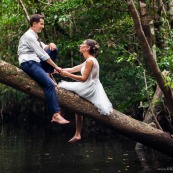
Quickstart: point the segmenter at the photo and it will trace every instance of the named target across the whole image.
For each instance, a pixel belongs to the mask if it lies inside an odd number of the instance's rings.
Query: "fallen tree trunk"
[[[100,115],[96,108],[92,104],[73,93],[60,88],[57,89],[57,94],[59,98],[60,105],[85,116],[92,118],[101,122],[107,126],[115,130],[119,133],[131,139],[139,142],[145,145],[160,151],[168,155],[173,156],[173,138],[169,134],[162,131],[154,128],[147,124],[136,120],[114,109],[112,113],[108,116]],[[14,88],[41,99],[45,98],[44,97],[42,89],[28,76],[24,72],[18,68],[5,62],[0,59],[0,83],[10,86]]]

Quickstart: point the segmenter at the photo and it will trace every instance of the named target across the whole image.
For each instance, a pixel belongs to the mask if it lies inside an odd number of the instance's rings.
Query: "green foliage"
[[[16,103],[17,104],[22,105],[23,102],[24,104],[26,97],[27,96],[23,93],[19,91],[15,91],[17,90],[10,88],[12,87],[8,87],[4,85],[0,84],[0,92],[1,90],[0,94],[1,92],[0,97],[0,103],[1,107],[0,108],[3,112],[5,108],[6,109],[10,110],[11,105]],[[10,111],[14,111],[16,110],[12,110]]]
[[[144,68],[141,64],[143,57],[136,38],[132,20],[128,13],[127,4],[120,0],[110,0],[109,2],[105,0],[77,0],[55,1],[51,4],[48,4],[46,0],[39,1],[23,0],[29,15],[36,13],[40,13],[45,15],[45,27],[44,32],[40,35],[45,42],[54,42],[59,47],[59,58],[57,64],[62,67],[68,67],[79,64],[83,61],[79,53],[78,46],[81,42],[87,38],[91,38],[97,40],[100,45],[100,53],[98,59],[100,66],[100,79],[110,99],[115,107],[121,110],[125,110],[135,102],[139,102],[141,100],[146,100],[146,94],[143,73]],[[8,0],[3,0],[1,6],[0,13],[2,14],[0,20],[0,58],[15,65],[18,65],[17,52],[18,41],[20,37],[28,28],[28,24],[23,11],[17,0],[10,1]],[[153,86],[156,83],[151,78],[149,73],[147,73],[147,79],[150,96],[153,92]],[[8,89],[11,94],[10,98],[12,99],[17,97],[14,93],[18,91],[12,90]],[[4,87],[0,87],[1,93],[5,92]],[[18,95],[18,100],[22,99],[23,95]],[[164,62],[160,61],[161,66],[164,66],[165,60]],[[62,78],[58,78],[59,81]]]
[[[164,47],[163,49],[158,49],[157,51],[159,56],[158,61],[158,63],[161,69],[164,70],[169,71],[169,75],[167,76],[165,76],[165,78],[167,82],[166,86],[171,86],[169,87],[173,88],[173,53],[172,55],[173,49],[173,31],[172,29],[169,33],[169,37],[167,38],[165,42]],[[163,32],[163,33],[167,31],[166,30],[164,31]]]
[[[4,0],[1,5],[0,11],[2,15],[1,17],[0,24],[0,31],[1,29],[0,36],[0,58],[6,61],[16,65],[18,64],[16,55],[17,53],[17,48],[19,36],[20,33],[18,31],[19,27],[24,29],[21,24],[21,21],[26,19],[25,18],[25,17],[19,14],[19,7],[18,3],[15,3],[18,1],[14,1]]]

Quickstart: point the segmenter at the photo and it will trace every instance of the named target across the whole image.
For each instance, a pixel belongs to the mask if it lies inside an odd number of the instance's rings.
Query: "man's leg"
[[[59,111],[60,113],[60,109],[58,99],[56,94],[55,87],[53,82],[49,77],[46,72],[42,68],[40,63],[32,61],[27,62],[23,63],[22,62],[21,68],[29,75],[43,88],[46,102],[46,105],[48,109],[49,114],[54,116],[51,118],[53,119],[54,117],[54,122],[61,123],[59,124],[64,124],[68,123],[68,121],[64,119],[64,118],[60,116]]]
[[[41,64],[43,68],[45,71],[53,81],[55,86],[57,86],[57,84],[52,74],[54,73],[54,68],[46,62],[42,61]],[[58,48],[53,51],[49,50],[51,49],[46,50],[47,53],[55,64],[56,62],[56,60],[58,56]]]
[[[56,49],[53,51],[49,50],[51,49],[46,50],[46,52],[50,57],[55,64],[58,56],[58,48]],[[54,73],[54,68],[46,62],[42,61],[41,64],[44,70],[48,73]]]

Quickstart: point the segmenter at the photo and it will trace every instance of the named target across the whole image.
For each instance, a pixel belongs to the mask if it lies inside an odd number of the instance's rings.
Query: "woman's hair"
[[[39,23],[41,18],[42,19],[44,20],[44,16],[39,14],[35,14],[31,16],[30,21],[30,26],[32,27],[34,22]]]
[[[94,40],[90,39],[85,40],[86,43],[90,48],[89,52],[92,56],[97,57],[98,53],[99,47],[98,43]]]

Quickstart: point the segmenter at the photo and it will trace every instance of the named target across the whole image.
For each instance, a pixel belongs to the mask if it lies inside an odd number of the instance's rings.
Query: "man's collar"
[[[37,37],[35,38],[38,38],[38,34],[35,32],[30,28],[29,31]]]

